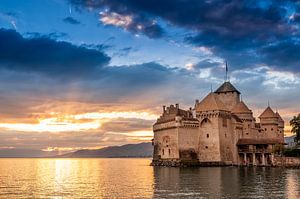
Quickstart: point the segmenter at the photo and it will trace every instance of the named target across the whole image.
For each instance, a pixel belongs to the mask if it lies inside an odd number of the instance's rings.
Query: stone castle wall
[[[219,120],[217,113],[214,114],[216,115],[211,115],[211,116],[202,120],[202,122],[200,119],[200,127],[199,131],[200,133],[198,143],[199,141],[198,151],[198,155],[200,162],[214,162],[221,161],[220,150],[219,129],[218,119]]]
[[[282,120],[279,126],[279,121],[280,115],[269,107],[260,116],[261,122],[257,124],[252,112],[243,101],[240,100],[240,92],[235,89],[229,82],[225,82],[218,90],[209,94],[200,103],[197,99],[194,109],[184,110],[179,108],[178,104],[167,107],[163,106],[163,113],[157,120],[153,127],[154,135],[153,143],[154,147],[153,165],[173,166],[190,165],[267,165],[271,165],[273,154],[271,148],[276,144],[283,144],[283,133]],[[298,160],[290,159],[281,159],[280,161],[276,159],[276,165],[282,164],[287,165]]]
[[[273,166],[288,167],[296,167],[300,168],[300,157],[288,157],[274,156],[273,161]]]

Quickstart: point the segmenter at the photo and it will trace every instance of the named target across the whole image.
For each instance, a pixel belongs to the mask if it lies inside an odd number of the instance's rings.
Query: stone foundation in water
[[[150,165],[153,166],[175,167],[200,167],[221,166],[249,166],[270,167],[283,167],[296,168],[300,168],[300,157],[287,157],[275,156],[273,160],[273,163],[268,165],[244,165],[234,164],[230,162],[200,162],[197,160],[180,160],[176,159],[166,160],[153,160]]]
[[[273,161],[273,166],[284,167],[289,167],[300,168],[300,157],[287,157],[275,156]]]
[[[200,162],[197,160],[153,160],[150,165],[153,166],[157,166],[174,167],[201,167],[219,166],[230,166],[234,165],[232,163],[220,162]]]

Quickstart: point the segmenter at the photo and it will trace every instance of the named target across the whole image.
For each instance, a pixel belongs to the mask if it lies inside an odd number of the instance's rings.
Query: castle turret
[[[275,113],[278,119],[278,127],[283,129],[284,127],[284,121],[278,112]]]
[[[230,111],[233,113],[237,115],[241,119],[247,120],[251,120],[252,122],[253,118],[253,114],[252,112],[243,101],[240,101],[240,102],[236,104],[236,106]]]
[[[277,134],[278,132],[278,137],[280,137],[283,143],[284,141],[284,121],[278,112],[276,110],[276,113],[275,113],[278,119],[278,130]]]
[[[199,149],[199,160],[203,162],[229,162],[233,160],[232,145],[232,135],[231,114],[227,107],[223,103],[219,98],[217,93],[210,92],[204,99],[198,103],[197,102],[195,107],[196,113],[196,117],[200,120]]]
[[[259,117],[262,130],[265,132],[266,136],[268,136],[272,138],[277,138],[278,124],[278,117],[270,107],[269,105],[265,110]]]
[[[243,122],[243,128],[245,131],[244,133],[247,135],[249,135],[252,127],[253,129],[255,124],[255,120],[252,112],[243,101],[238,102],[240,103],[235,104],[237,105],[231,110],[231,112],[239,117]]]
[[[218,95],[218,99],[225,105],[228,110],[232,110],[240,101],[240,93],[229,81],[225,81],[214,93],[215,93]]]

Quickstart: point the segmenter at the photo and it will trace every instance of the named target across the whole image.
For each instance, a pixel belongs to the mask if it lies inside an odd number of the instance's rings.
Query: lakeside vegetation
[[[296,144],[295,147],[291,148],[287,148],[283,150],[283,155],[289,157],[300,157],[300,150],[299,146],[300,142],[300,112],[298,115],[293,117],[293,118],[290,122],[291,128],[292,126],[291,132],[296,135],[295,136],[294,140]]]

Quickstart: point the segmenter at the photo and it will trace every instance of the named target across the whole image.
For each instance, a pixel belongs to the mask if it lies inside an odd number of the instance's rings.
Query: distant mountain
[[[14,148],[10,149],[0,149],[0,158],[36,158],[45,157],[49,157],[57,155],[57,152],[49,152],[40,150],[30,149],[17,149]]]
[[[151,157],[153,152],[153,147],[151,143],[141,143],[137,144],[130,144],[119,146],[114,146],[106,147],[101,149],[93,150],[80,150],[70,153],[58,156],[55,157],[58,158],[106,158],[127,157]]]

